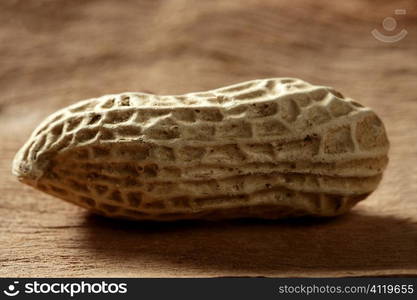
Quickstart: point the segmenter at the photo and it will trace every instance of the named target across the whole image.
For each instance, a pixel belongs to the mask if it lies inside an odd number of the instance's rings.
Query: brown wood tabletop
[[[386,276],[417,275],[417,5],[416,1],[206,1],[80,1],[6,1],[0,1],[0,196],[0,276],[132,276],[136,277],[253,276]],[[390,162],[379,188],[349,214],[338,218],[323,220],[256,221],[246,220],[214,222],[146,223],[113,220],[92,215],[82,209],[21,184],[11,174],[11,163],[14,155],[42,119],[56,110],[82,99],[127,91],[146,91],[161,94],[174,94],[204,90],[252,79],[269,77],[298,77],[314,84],[328,85],[374,109],[385,123],[391,144]],[[374,28],[387,37],[407,31],[406,37],[391,43],[378,40],[370,33]],[[397,26],[391,31],[392,19],[382,22],[387,17],[396,18]]]

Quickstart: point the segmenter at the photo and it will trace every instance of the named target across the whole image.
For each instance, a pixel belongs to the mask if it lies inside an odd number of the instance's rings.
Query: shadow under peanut
[[[306,218],[282,221],[242,220],[217,222],[185,221],[173,223],[119,221],[93,215],[89,215],[85,221],[87,250],[92,252],[99,259],[114,260],[114,265],[140,268],[139,261],[153,261],[157,265],[165,262],[183,269],[188,268],[195,270],[225,271],[229,274],[276,274],[288,272],[301,272],[310,273],[328,271],[372,271],[392,269],[410,270],[411,273],[417,269],[417,224],[393,217],[374,216],[358,212],[353,212],[342,217],[327,219],[318,219]]]

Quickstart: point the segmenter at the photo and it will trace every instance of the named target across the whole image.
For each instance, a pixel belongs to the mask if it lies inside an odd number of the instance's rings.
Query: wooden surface
[[[6,1],[0,1],[0,173],[0,276],[298,276],[417,275],[417,5],[415,1],[305,1],[65,1]],[[11,161],[15,153],[42,119],[57,109],[81,99],[126,91],[149,91],[162,94],[182,93],[210,89],[250,79],[283,76],[299,77],[314,84],[332,85],[343,93],[374,109],[385,123],[391,143],[390,163],[379,189],[347,215],[336,219],[269,222],[258,221],[157,223],[138,223],[117,221],[90,215],[81,209],[20,184],[11,174]],[[399,8],[407,9],[407,15],[395,16],[399,24],[394,34],[404,27],[409,34],[398,43],[384,43],[373,38],[370,32],[375,27],[384,33],[381,22]]]

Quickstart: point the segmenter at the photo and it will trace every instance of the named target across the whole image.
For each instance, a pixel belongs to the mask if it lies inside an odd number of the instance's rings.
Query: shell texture
[[[250,81],[204,92],[170,96],[161,96],[144,93],[124,93],[85,100],[58,111],[47,118],[36,130],[17,154],[13,163],[13,172],[21,181],[42,191],[106,216],[142,220],[219,219],[251,217],[272,219],[307,215],[332,216],[344,213],[375,190],[387,165],[389,144],[383,123],[373,111],[344,96],[332,88],[312,85],[296,78],[275,78]]]

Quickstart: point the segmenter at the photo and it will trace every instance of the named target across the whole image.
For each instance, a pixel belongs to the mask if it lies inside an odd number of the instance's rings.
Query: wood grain
[[[417,275],[417,87],[414,82],[417,72],[417,21],[417,6],[415,1],[379,1],[377,6],[371,1],[350,1],[345,3],[326,1],[90,1],[6,1],[0,3],[0,86],[2,93],[0,100],[0,246],[0,276],[155,276],[159,277],[230,276],[318,276]],[[284,76],[301,78],[312,83],[332,86],[375,110],[384,122],[391,142],[390,163],[379,188],[370,198],[360,204],[348,215],[339,218],[322,220],[306,219],[275,222],[248,220],[221,222],[140,223],[116,221],[90,215],[81,209],[20,184],[11,174],[11,162],[15,153],[42,119],[56,110],[79,100],[123,91],[145,91],[161,94],[179,94],[192,91],[206,90],[251,79]],[[386,16],[395,16],[398,22],[396,33],[404,27],[409,34],[397,43],[383,43],[373,38],[370,32],[376,27],[383,33],[381,22]],[[396,16],[392,13],[398,8],[407,9],[407,15]]]

